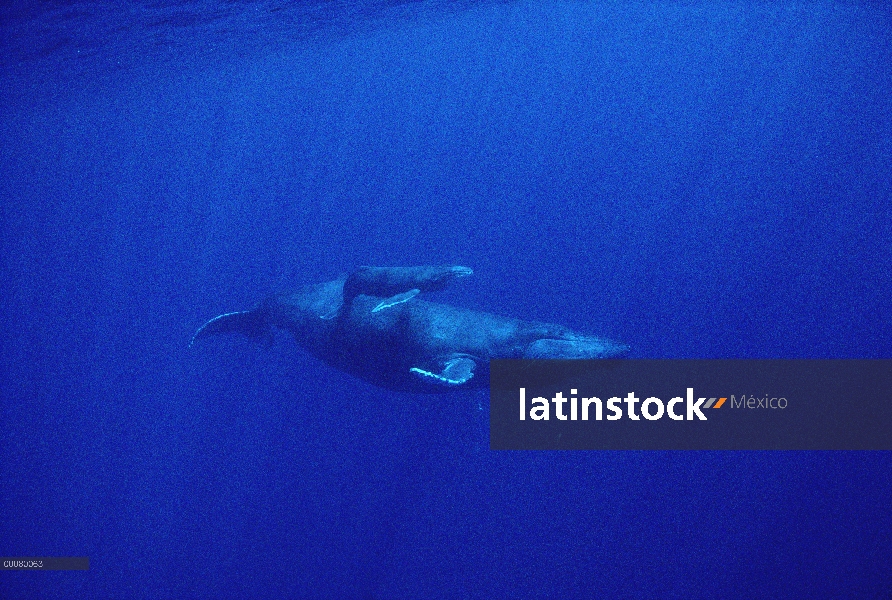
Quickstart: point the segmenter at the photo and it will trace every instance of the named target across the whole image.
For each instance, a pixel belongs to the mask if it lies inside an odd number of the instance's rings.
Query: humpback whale
[[[516,319],[423,300],[417,297],[424,292],[442,289],[455,279],[472,275],[472,269],[460,266],[418,266],[414,267],[360,267],[345,277],[270,297],[249,311],[226,313],[208,321],[195,333],[190,344],[212,335],[236,332],[255,338],[270,338],[273,326],[290,332],[300,346],[326,363],[380,387],[398,391],[438,393],[458,389],[484,387],[489,383],[489,359],[578,359],[609,358],[624,355],[629,347],[613,341],[576,332],[561,325]]]

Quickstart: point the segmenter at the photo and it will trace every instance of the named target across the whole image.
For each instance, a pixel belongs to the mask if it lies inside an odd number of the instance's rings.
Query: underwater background
[[[90,556],[89,572],[0,572],[1,598],[710,598],[886,598],[892,594],[892,452],[490,452],[486,391],[427,396],[383,391],[321,364],[281,333],[270,348],[234,335],[187,348],[193,331],[216,314],[249,308],[271,293],[336,277],[358,265],[466,264],[476,272],[435,298],[472,309],[552,322],[625,342],[639,358],[892,358],[892,11],[882,2],[416,2],[25,2],[0,8],[0,556]]]

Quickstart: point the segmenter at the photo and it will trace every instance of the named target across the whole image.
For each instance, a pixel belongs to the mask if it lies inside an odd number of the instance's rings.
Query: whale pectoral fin
[[[415,297],[420,293],[420,289],[411,289],[411,290],[392,296],[380,302],[371,312],[374,313],[408,301]]]
[[[329,320],[333,319],[338,316],[341,310],[342,305],[340,305],[335,308],[327,313],[320,316],[321,319],[325,320]]]
[[[439,384],[447,386],[459,386],[469,381],[474,375],[473,371],[476,366],[475,361],[470,358],[462,356],[463,357],[454,357],[443,362],[441,372],[435,373],[424,369],[413,367],[410,370],[415,376],[427,382]]]

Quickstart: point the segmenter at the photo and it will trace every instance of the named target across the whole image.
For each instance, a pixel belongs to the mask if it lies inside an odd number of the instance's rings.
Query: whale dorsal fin
[[[429,383],[433,383],[448,386],[459,386],[469,381],[474,376],[473,372],[476,366],[476,362],[471,357],[463,355],[464,356],[453,356],[442,361],[437,372],[417,367],[410,368],[410,372],[417,377]]]

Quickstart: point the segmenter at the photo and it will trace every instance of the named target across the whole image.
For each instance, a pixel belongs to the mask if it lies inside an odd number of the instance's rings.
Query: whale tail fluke
[[[189,344],[190,348],[198,340],[213,335],[236,332],[252,338],[270,338],[271,330],[259,310],[249,311],[228,313],[217,316],[201,326],[193,336]]]

